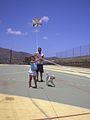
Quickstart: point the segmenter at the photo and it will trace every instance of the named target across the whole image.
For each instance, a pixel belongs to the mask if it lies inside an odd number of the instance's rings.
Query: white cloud
[[[12,28],[8,28],[7,31],[8,34],[19,35],[27,35],[29,33],[26,32],[24,33],[20,31],[12,30]]]
[[[46,40],[49,38],[46,36],[44,36],[43,39]]]
[[[44,16],[40,19],[44,22],[48,22],[49,21],[49,17],[48,16]]]

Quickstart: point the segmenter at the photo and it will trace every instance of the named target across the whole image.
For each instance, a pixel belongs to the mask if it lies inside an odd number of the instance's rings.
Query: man
[[[42,53],[42,49],[40,48],[38,48],[38,51],[36,53],[39,60],[37,62],[37,81],[39,82],[38,76],[39,78],[39,71],[40,73],[40,81],[43,82],[44,82],[43,79],[42,80],[44,69],[43,71],[43,66],[44,54]]]

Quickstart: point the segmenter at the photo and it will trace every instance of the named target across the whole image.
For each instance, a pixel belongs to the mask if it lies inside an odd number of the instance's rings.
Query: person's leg
[[[42,77],[43,75],[43,73],[41,71],[40,74],[41,81],[43,81]]]
[[[31,87],[32,76],[30,74],[29,77],[29,87]]]
[[[34,89],[35,88],[37,88],[37,83],[36,76],[33,76],[35,85]]]
[[[38,77],[39,75],[39,65],[37,63],[37,68],[36,75],[37,79],[36,77],[37,81],[39,81]]]
[[[39,81],[38,76],[39,72],[37,71],[36,70],[37,78],[36,80]]]
[[[42,83],[43,81],[42,77],[43,79],[43,72],[44,72],[43,68],[43,64],[40,64],[40,78]]]

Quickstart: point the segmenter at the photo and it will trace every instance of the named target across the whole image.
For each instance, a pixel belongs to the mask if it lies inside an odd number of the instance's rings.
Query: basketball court
[[[90,69],[85,69],[70,67],[66,67],[60,66],[62,67],[54,66],[44,66],[44,68],[45,72],[43,77],[45,81],[45,74],[47,71],[51,74],[54,74],[56,78],[55,83],[56,87],[50,87],[46,86],[45,82],[41,82],[38,82],[38,87],[37,89],[31,88],[28,87],[28,72],[29,66],[23,65],[0,65],[0,120],[89,120],[90,118],[90,74]]]

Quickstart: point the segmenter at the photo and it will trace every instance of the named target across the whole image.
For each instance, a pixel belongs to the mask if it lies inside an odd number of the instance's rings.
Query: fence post
[[[81,58],[81,54],[82,50],[81,52],[82,48],[80,45],[80,56]]]
[[[74,57],[74,47],[73,49],[73,53],[72,57]]]
[[[10,64],[12,64],[12,49],[10,49]]]
[[[90,43],[89,45],[89,56],[90,54]]]

